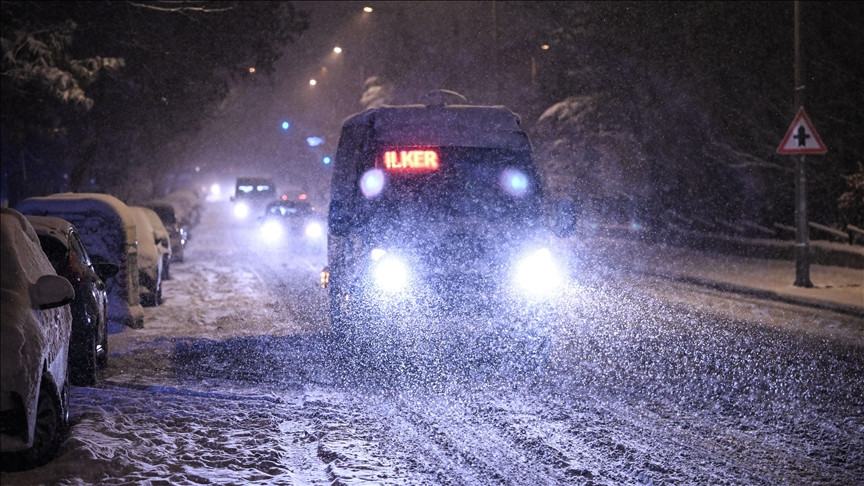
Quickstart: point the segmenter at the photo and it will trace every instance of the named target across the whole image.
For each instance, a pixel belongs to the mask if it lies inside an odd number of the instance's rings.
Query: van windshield
[[[376,170],[383,176],[379,194],[368,199],[376,218],[404,219],[408,217],[436,220],[454,218],[478,218],[491,221],[512,220],[517,222],[537,216],[541,194],[538,178],[532,162],[530,151],[498,148],[452,147],[398,147],[379,150],[375,162]],[[377,191],[374,180],[370,183],[363,177],[360,182],[360,191],[369,195],[368,190]]]

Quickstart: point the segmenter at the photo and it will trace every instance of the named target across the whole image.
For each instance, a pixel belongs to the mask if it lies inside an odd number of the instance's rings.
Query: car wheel
[[[82,339],[77,341],[70,346],[69,362],[71,374],[71,380],[74,385],[79,386],[90,386],[95,384],[97,379],[96,375],[98,366],[98,355],[96,331],[92,330]]]
[[[39,390],[36,421],[33,444],[31,448],[17,453],[3,454],[3,469],[13,471],[30,469],[46,464],[54,457],[65,435],[68,422],[68,385],[61,394],[48,376],[42,378],[42,384]]]

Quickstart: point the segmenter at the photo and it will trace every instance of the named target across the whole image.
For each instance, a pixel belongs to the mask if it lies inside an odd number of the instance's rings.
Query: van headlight
[[[563,286],[564,280],[559,265],[555,260],[550,250],[546,248],[542,248],[530,252],[522,256],[516,263],[514,278],[516,286],[524,293],[531,296],[543,296],[551,293]]]
[[[394,293],[402,291],[407,287],[409,280],[409,272],[407,264],[400,258],[381,249],[376,249],[372,251],[371,257],[373,261],[372,266],[372,276],[376,287],[388,293]]]
[[[249,215],[250,211],[249,207],[246,203],[242,202],[238,202],[234,204],[233,212],[236,218],[241,219],[245,219]]]

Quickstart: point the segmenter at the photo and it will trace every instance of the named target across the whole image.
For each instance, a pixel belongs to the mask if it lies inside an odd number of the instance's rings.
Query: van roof
[[[350,117],[343,126],[365,131],[372,127],[371,138],[384,145],[390,145],[486,147],[520,149],[530,148],[527,136],[521,127],[519,117],[509,109],[502,106],[449,105],[406,105],[402,106],[383,106],[367,110]]]

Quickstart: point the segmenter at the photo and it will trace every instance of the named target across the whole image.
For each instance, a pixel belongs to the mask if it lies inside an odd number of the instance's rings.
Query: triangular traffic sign
[[[807,115],[802,107],[797,114],[781,143],[777,150],[778,154],[823,154],[827,152],[827,149],[820,138]]]

